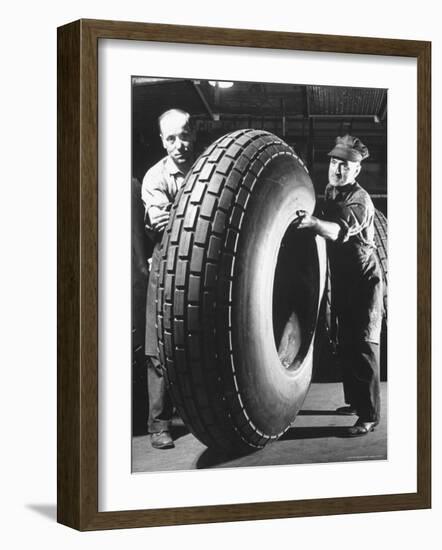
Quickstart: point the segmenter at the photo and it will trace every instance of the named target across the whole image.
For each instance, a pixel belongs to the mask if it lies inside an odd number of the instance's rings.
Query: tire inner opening
[[[273,292],[273,328],[275,344],[281,364],[287,369],[294,370],[301,365],[309,349],[315,329],[319,296],[319,263],[315,239],[310,232],[298,230],[293,227],[289,227],[285,234],[280,246],[275,273]]]

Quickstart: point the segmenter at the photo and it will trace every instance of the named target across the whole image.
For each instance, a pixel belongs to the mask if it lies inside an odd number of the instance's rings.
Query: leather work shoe
[[[342,415],[356,415],[357,413],[356,409],[353,406],[349,405],[347,406],[343,406],[336,409],[336,413]]]
[[[172,439],[171,434],[167,431],[162,431],[158,432],[150,433],[151,443],[152,447],[156,449],[161,449],[174,448],[175,446]]]
[[[346,433],[346,437],[357,437],[364,436],[373,431],[374,431],[375,426],[379,423],[375,422],[365,422],[358,420],[354,426],[350,427]]]

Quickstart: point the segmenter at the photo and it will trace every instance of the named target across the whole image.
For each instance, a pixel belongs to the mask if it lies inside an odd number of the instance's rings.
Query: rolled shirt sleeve
[[[340,230],[338,238],[338,242],[345,243],[352,239],[355,239],[362,244],[375,248],[374,239],[373,221],[374,217],[374,206],[369,194],[356,183],[351,189],[340,193],[334,189],[326,189],[326,200],[324,213],[327,220],[336,223],[340,226]]]
[[[146,229],[152,231],[152,228],[149,216],[149,211],[153,206],[161,208],[165,208],[172,200],[169,194],[168,183],[164,171],[164,162],[162,161],[147,171],[147,172],[143,179],[141,195],[145,210],[145,216],[144,218]]]
[[[164,209],[173,203],[177,194],[185,179],[185,173],[178,168],[168,155],[151,168],[147,172],[143,179],[142,190],[142,199],[145,209],[145,224],[146,230],[151,237],[155,232],[152,227],[149,212],[154,207]]]
[[[365,229],[369,226],[371,218],[368,206],[367,205],[358,203],[349,203],[341,206],[338,210],[336,219],[334,220],[341,228],[339,236],[340,242],[347,242],[350,238],[362,233],[364,229]]]

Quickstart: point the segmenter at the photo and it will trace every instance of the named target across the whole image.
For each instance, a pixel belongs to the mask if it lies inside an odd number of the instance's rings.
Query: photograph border
[[[419,41],[170,25],[96,20],[80,20],[58,28],[58,158],[57,162],[58,196],[57,202],[58,264],[57,440],[57,518],[59,522],[82,531],[89,530],[280,518],[430,508],[431,499],[431,242],[431,42]],[[323,52],[409,57],[417,59],[417,205],[418,223],[417,246],[417,477],[417,492],[412,493],[285,501],[104,512],[98,512],[98,208],[98,43],[100,39],[131,40]]]

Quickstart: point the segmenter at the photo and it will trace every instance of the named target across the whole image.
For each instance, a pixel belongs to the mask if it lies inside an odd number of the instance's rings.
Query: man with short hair
[[[169,220],[171,206],[194,160],[194,147],[195,137],[191,124],[189,113],[178,109],[170,109],[159,117],[160,136],[167,155],[148,170],[144,177],[142,185],[142,198],[145,209],[145,226],[155,245],[152,257],[146,304],[146,320],[145,353],[147,359],[149,410],[148,429],[153,447],[160,449],[173,448],[174,444],[170,432],[170,427],[173,408],[166,386],[159,358],[156,328],[156,298],[161,256],[161,241],[163,232]]]
[[[348,405],[337,410],[339,414],[357,414],[359,418],[354,426],[349,429],[347,435],[353,437],[366,435],[374,430],[380,419],[379,350],[383,303],[382,276],[375,251],[374,234],[374,206],[368,193],[357,183],[356,179],[361,169],[361,162],[369,156],[368,148],[356,137],[346,135],[336,139],[335,147],[330,151],[329,182],[325,192],[324,217],[320,219],[300,210],[295,225],[301,229],[309,229],[326,239],[330,263],[332,298],[332,304],[337,318],[339,347],[343,370],[344,397]]]

